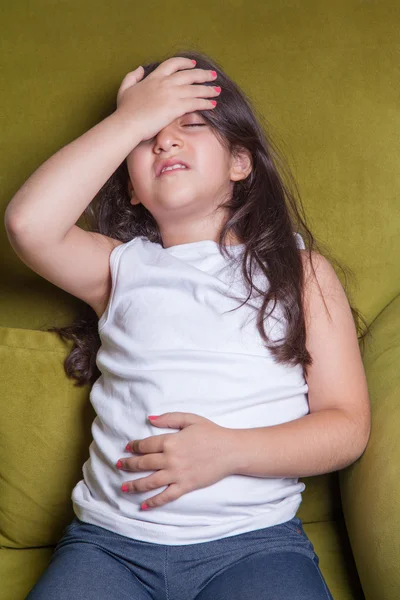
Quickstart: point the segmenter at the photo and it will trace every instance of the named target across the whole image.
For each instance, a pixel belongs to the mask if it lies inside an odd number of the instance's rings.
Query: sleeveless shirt
[[[72,490],[73,511],[79,519],[133,539],[159,544],[182,545],[211,541],[286,522],[296,515],[306,486],[296,478],[258,477],[233,474],[205,488],[194,490],[162,506],[143,511],[140,507],[144,501],[162,492],[167,486],[144,492],[121,492],[122,483],[151,475],[154,471],[135,472],[117,469],[116,463],[119,458],[137,456],[124,450],[128,442],[166,433],[173,434],[181,430],[152,426],[147,415],[178,411],[199,414],[226,428],[250,428],[271,426],[300,418],[309,413],[308,388],[301,365],[289,366],[276,363],[257,330],[255,319],[263,297],[253,291],[248,301],[239,263],[244,244],[227,246],[231,258],[224,257],[216,241],[206,240],[166,247],[140,236],[114,248],[110,255],[112,287],[107,307],[97,324],[101,343],[95,361],[101,374],[90,390],[90,401],[96,413],[91,429],[93,440],[89,448],[89,457],[82,467],[83,477]],[[278,301],[272,314],[263,321],[270,341],[283,340],[286,324]],[[253,278],[260,289],[267,289],[268,279],[256,269]],[[305,248],[301,235],[295,232],[297,246]]]

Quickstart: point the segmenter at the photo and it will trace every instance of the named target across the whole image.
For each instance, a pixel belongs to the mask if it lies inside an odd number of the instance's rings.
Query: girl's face
[[[192,112],[179,117],[164,128],[153,138],[139,143],[126,158],[130,178],[129,189],[132,204],[142,203],[154,217],[160,229],[163,241],[172,242],[177,239],[205,237],[215,239],[225,217],[219,212],[211,214],[218,204],[231,196],[234,182],[247,176],[251,169],[251,161],[246,157],[233,159],[230,153],[220,143],[210,126],[200,113]],[[171,158],[182,160],[189,168],[176,170],[158,176],[156,170],[162,161]]]

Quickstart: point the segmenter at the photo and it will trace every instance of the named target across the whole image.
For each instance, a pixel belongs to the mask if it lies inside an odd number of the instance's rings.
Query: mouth
[[[182,158],[178,157],[169,157],[159,162],[155,167],[155,173],[156,177],[169,173],[175,170],[182,170],[190,168],[188,164]],[[168,169],[167,171],[164,169]]]
[[[158,175],[158,178],[170,175],[175,174],[179,172],[182,172],[190,170],[189,167],[182,168],[180,167],[173,169],[165,170]]]

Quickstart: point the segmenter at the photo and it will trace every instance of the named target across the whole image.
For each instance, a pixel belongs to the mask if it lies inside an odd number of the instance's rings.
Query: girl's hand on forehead
[[[141,65],[134,71],[130,72],[124,77],[117,94],[117,106],[116,113],[130,122],[134,122],[143,142],[150,139],[175,119],[187,113],[215,108],[216,102],[208,98],[217,96],[221,91],[212,86],[198,84],[215,80],[217,76],[215,71],[196,68],[191,59],[180,57],[173,57],[164,61],[143,80],[144,70]]]

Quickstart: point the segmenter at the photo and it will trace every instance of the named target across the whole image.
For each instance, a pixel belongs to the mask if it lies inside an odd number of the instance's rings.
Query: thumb
[[[141,65],[138,68],[133,71],[130,72],[124,77],[123,82],[126,85],[124,86],[129,85],[128,86],[133,84],[143,77],[144,73],[144,69]]]
[[[119,104],[123,94],[128,88],[133,86],[141,80],[144,74],[144,67],[140,66],[133,71],[132,71],[125,75],[119,88],[117,94],[117,106]]]
[[[139,66],[133,73],[135,74],[137,80],[142,78],[144,74],[144,70],[143,66]]]

